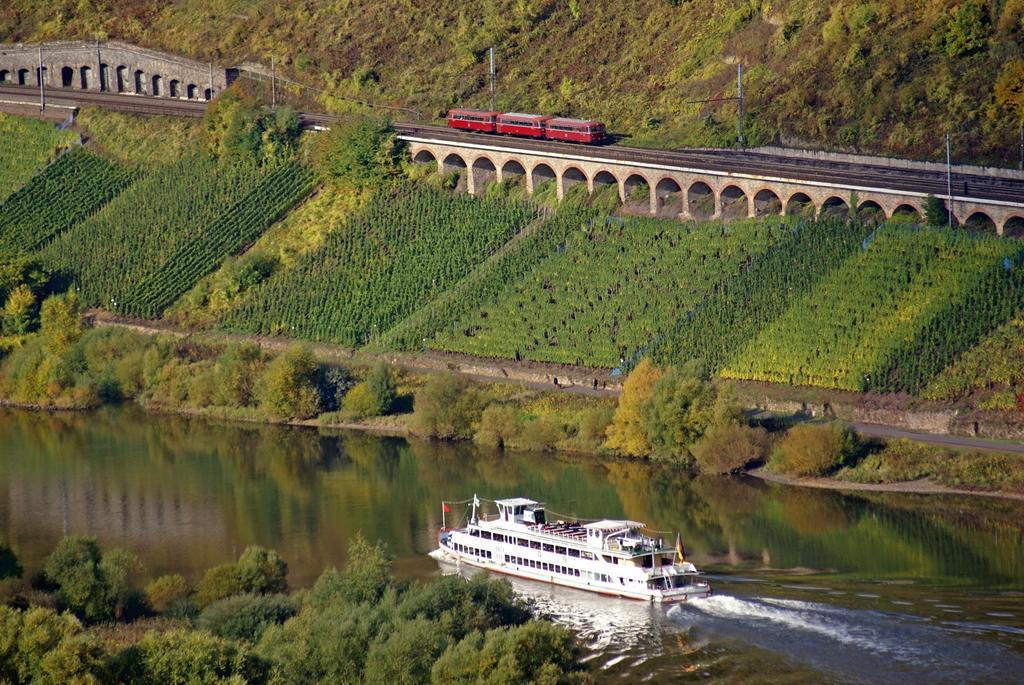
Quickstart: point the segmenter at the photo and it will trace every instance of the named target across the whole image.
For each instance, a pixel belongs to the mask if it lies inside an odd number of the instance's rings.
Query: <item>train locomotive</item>
[[[506,113],[476,109],[451,109],[447,115],[447,124],[449,128],[485,133],[516,136],[584,144],[594,144],[602,141],[606,138],[605,125],[598,121],[519,113]]]

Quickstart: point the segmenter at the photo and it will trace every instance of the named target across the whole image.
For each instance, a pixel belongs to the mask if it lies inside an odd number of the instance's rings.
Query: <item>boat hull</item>
[[[527,569],[518,568],[491,561],[462,554],[441,545],[429,555],[439,562],[468,566],[528,580],[596,593],[612,597],[617,597],[641,601],[661,603],[678,603],[708,597],[713,593],[710,584],[697,585],[668,592],[653,591],[649,592],[641,592],[600,586],[584,581],[577,582],[554,575],[532,572]]]

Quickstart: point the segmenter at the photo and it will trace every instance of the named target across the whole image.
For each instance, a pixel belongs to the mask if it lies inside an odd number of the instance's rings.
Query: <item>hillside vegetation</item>
[[[279,71],[326,92],[322,104],[335,109],[348,107],[342,96],[413,108],[431,119],[453,104],[486,105],[489,97],[484,53],[492,45],[497,47],[500,73],[498,108],[600,117],[635,142],[659,146],[735,144],[737,111],[734,103],[688,104],[692,101],[735,96],[736,64],[745,64],[749,138],[754,144],[777,141],[918,157],[940,157],[943,132],[954,132],[955,155],[961,160],[1016,165],[1016,129],[1024,111],[1024,2],[1017,0],[640,0],[626,4],[580,0],[454,0],[442,3],[412,3],[390,0],[367,4],[338,1],[298,5],[277,0],[222,2],[139,0],[114,5],[62,2],[58,6],[26,0],[11,0],[0,7],[0,42],[109,37],[234,65],[252,59],[268,64],[273,56]]]
[[[0,112],[0,141],[4,141],[0,148],[0,203],[4,203],[9,196],[23,186],[38,171],[65,149],[78,140],[78,135],[68,130],[58,130],[54,123],[7,115]]]

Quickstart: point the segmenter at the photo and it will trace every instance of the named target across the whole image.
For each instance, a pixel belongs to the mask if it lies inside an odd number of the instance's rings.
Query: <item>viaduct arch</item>
[[[69,41],[37,44],[0,44],[0,83],[14,85],[128,94],[191,100],[210,100],[227,88],[236,76],[236,71],[217,68],[210,64],[114,41],[106,42]]]
[[[584,184],[589,192],[607,185],[617,186],[620,199],[631,207],[650,214],[687,220],[751,218],[775,215],[848,216],[854,213],[863,218],[878,220],[896,218],[919,222],[924,216],[924,195],[898,190],[831,187],[826,184],[763,178],[718,172],[653,168],[659,166],[603,159],[591,161],[579,156],[564,158],[553,153],[514,149],[504,140],[490,146],[441,140],[424,140],[412,135],[402,135],[415,162],[436,164],[441,173],[460,172],[460,186],[472,194],[482,192],[487,182],[516,178],[524,180],[529,195],[542,183],[553,182],[559,199],[573,186]],[[998,233],[1024,237],[1024,202],[1017,205],[1001,205],[982,202],[953,202],[955,223]]]

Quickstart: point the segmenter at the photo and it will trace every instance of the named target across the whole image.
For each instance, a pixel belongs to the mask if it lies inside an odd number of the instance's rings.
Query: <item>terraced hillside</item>
[[[650,342],[659,331],[696,309],[706,297],[724,288],[787,231],[782,220],[722,223],[683,224],[665,219],[595,220],[576,233],[524,278],[512,283],[467,320],[453,321],[451,329],[430,343],[433,348],[491,357],[519,357],[541,361],[614,367]]]
[[[954,131],[954,155],[963,161],[1017,164],[1015,141],[1024,103],[1019,96],[1024,72],[1024,4],[1016,0],[636,0],[627,3],[541,0],[453,0],[421,4],[394,0],[301,4],[272,0],[212,4],[195,0],[132,0],[119,12],[102,3],[61,3],[58,10],[37,0],[8,0],[0,5],[0,43],[109,36],[229,65],[274,55],[278,72],[325,91],[324,106],[347,107],[334,95],[401,105],[434,117],[455,103],[483,107],[489,100],[485,51],[495,45],[499,65],[498,108],[600,117],[636,142],[659,145],[735,145],[737,110],[734,102],[687,103],[736,95],[736,63],[746,65],[747,134],[754,143],[778,140],[904,156],[941,157],[944,131]]]
[[[301,257],[293,267],[280,270],[253,290],[250,296],[223,317],[224,325],[233,330],[264,334],[287,334],[294,337],[352,345],[363,344],[431,300],[467,274],[536,217],[539,211],[528,203],[504,200],[484,200],[408,184],[385,187],[360,215],[327,236],[322,247]]]
[[[54,160],[59,153],[78,141],[79,135],[69,130],[58,130],[53,123],[26,118],[12,116],[0,113],[0,194],[0,203],[4,203],[10,195],[20,189],[36,173],[49,162]]]
[[[1014,313],[1024,290],[1024,245],[1017,241],[976,237],[961,231],[886,227],[879,229],[863,249],[793,302],[781,317],[758,333],[720,372],[727,377],[855,390],[918,391],[937,373]]]
[[[95,212],[130,184],[134,177],[126,168],[103,157],[80,148],[63,155],[6,200],[0,210],[0,252],[29,252],[37,249]]]

